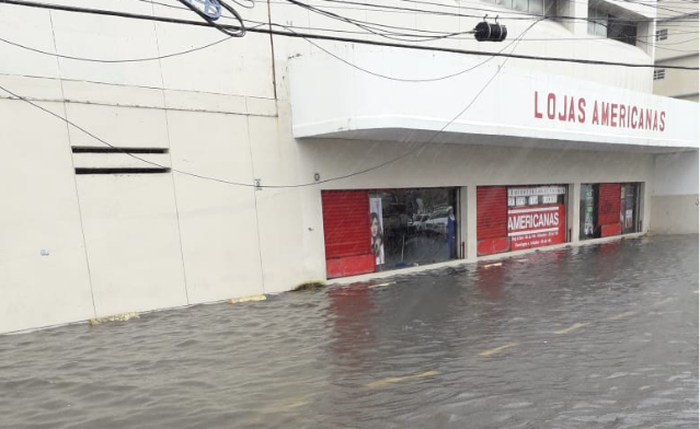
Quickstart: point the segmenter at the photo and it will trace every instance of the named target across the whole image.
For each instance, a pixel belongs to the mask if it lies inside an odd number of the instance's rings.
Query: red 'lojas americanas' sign
[[[589,100],[584,97],[577,97],[569,95],[560,95],[550,92],[545,95],[534,91],[534,117],[538,119],[604,126],[616,128],[638,129],[663,132],[666,128],[666,112],[651,108],[634,105],[597,100]]]

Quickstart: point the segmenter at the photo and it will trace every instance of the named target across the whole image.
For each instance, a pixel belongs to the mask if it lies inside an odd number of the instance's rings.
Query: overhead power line
[[[593,65],[616,66],[634,68],[654,68],[654,64],[644,64],[556,57],[525,55],[510,53],[495,53],[444,47],[413,45],[402,43],[384,42],[307,33],[283,31],[271,29],[257,28],[247,30],[251,33],[268,34],[285,37],[306,39],[325,40],[338,42],[405,49],[479,56],[493,56],[526,60],[556,62]],[[98,15],[140,20],[204,27],[210,27],[208,23],[158,16],[146,15],[99,9],[94,9],[45,3],[39,3],[22,0],[0,0],[0,4],[8,4],[27,7],[38,8],[68,12]],[[667,69],[691,70],[696,71],[699,67],[681,66],[666,66]],[[229,27],[235,30],[236,26],[222,25],[222,27]]]
[[[361,67],[348,60],[339,56],[311,40],[304,39],[313,46],[339,61],[353,68],[376,77],[393,81],[412,83],[423,83],[441,81],[467,73],[481,66],[495,58],[495,56],[491,56],[485,60],[471,67],[449,74],[436,77],[419,79],[415,78],[401,78],[380,73]],[[532,24],[518,36],[497,52],[499,53],[503,52],[515,43],[520,43],[525,34],[538,22]],[[295,31],[285,26],[282,26],[293,32]]]
[[[109,59],[73,56],[42,50],[0,37],[1,42],[35,53],[69,60],[107,64],[114,64],[144,62],[166,59],[185,55],[206,49],[230,40],[230,35],[216,41],[193,48],[159,56],[134,58]],[[304,39],[315,47],[329,55],[353,67],[378,77],[408,82],[427,82],[440,80],[459,75],[469,70],[465,70],[437,78],[421,79],[402,79],[385,75],[362,68],[320,46],[311,40]],[[672,43],[651,43],[643,40],[656,35],[638,36],[636,42],[655,47],[659,49],[674,52],[684,52],[691,53],[695,50],[682,50],[668,47],[685,43],[699,39],[694,38]],[[339,30],[328,28],[302,27],[272,23],[272,26],[284,28],[291,32],[296,34],[296,28],[302,28],[319,31],[347,33],[358,35],[366,35],[371,33],[359,31]],[[519,38],[519,42],[558,41],[599,41],[611,39],[598,37],[578,38],[559,38],[539,39]],[[243,19],[245,22],[255,24],[254,28],[268,25],[270,23]],[[436,36],[430,40],[438,38],[446,38],[455,33],[447,33],[442,36]],[[674,34],[697,34],[697,32],[674,32]],[[172,6],[178,9],[187,10],[176,6]],[[150,0],[138,0],[147,2]]]
[[[222,39],[198,47],[160,56],[135,58],[115,59],[106,59],[71,56],[47,51],[31,47],[0,37],[0,41],[7,44],[36,53],[70,60],[109,64],[144,62],[159,60],[174,57],[180,56],[206,49],[224,42],[230,40],[230,37],[226,37]]]
[[[421,150],[432,142],[471,107],[498,75],[509,58],[506,58],[491,77],[479,90],[469,103],[455,116],[451,119],[440,129],[434,132],[431,137],[414,148],[398,156],[371,167],[359,171],[318,181],[293,185],[263,185],[238,182],[177,169],[170,167],[170,171],[187,176],[203,180],[237,186],[253,188],[272,188],[272,189],[309,187],[362,175],[379,169],[405,158]],[[103,144],[134,159],[155,167],[165,169],[169,167],[143,158],[110,143],[68,119],[0,85],[0,90],[64,122]],[[523,37],[537,22],[530,25],[519,37]],[[482,65],[493,58],[489,58],[478,65]],[[516,45],[513,50],[517,47],[518,38],[514,41]]]
[[[354,10],[375,11],[382,10],[392,12],[421,13],[425,15],[430,15],[463,18],[482,18],[484,14],[467,14],[459,12],[455,12],[432,10],[388,5],[348,0],[322,0],[325,2],[360,7],[350,7],[349,10]],[[503,11],[499,11],[488,9],[479,9],[484,11],[496,14],[501,14],[501,20],[535,20],[542,19],[543,16],[521,11],[513,10],[508,10],[506,16]],[[582,17],[562,15],[552,15],[543,17],[548,18],[555,19],[559,21],[593,21],[586,17]],[[621,17],[609,17],[608,20],[626,22],[648,22],[652,19],[644,18],[636,19]],[[301,2],[294,0],[283,0],[289,3],[302,7],[329,12],[326,10],[310,4]],[[690,22],[694,20],[686,20]]]

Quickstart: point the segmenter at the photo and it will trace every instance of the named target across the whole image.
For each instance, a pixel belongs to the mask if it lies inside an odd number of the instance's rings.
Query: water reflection
[[[319,291],[270,297],[269,301],[232,306],[214,305],[150,314],[132,322],[95,327],[71,326],[24,335],[0,337],[0,390],[12,393],[0,400],[1,426],[15,428],[145,427],[284,428],[579,428],[602,427],[627,428],[698,427],[698,237],[656,237],[524,255],[488,263],[397,277],[384,283],[361,283]]]

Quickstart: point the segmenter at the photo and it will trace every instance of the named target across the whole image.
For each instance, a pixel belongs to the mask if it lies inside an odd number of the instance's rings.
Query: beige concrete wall
[[[331,179],[387,162],[411,151],[411,155],[365,174],[320,185],[319,189],[376,189],[455,186],[466,187],[467,196],[461,209],[462,213],[476,214],[475,208],[466,204],[475,202],[474,191],[477,186],[494,185],[572,184],[575,189],[582,183],[624,182],[639,182],[651,184],[654,172],[654,157],[649,154],[610,152],[558,151],[479,146],[430,144],[426,145],[402,143],[312,139],[298,142],[302,152],[303,165],[301,175],[308,176],[317,171],[323,180]],[[315,189],[304,190],[313,206],[304,208],[308,214],[305,225],[314,230],[323,230],[320,206],[320,191]],[[467,221],[467,228],[462,228],[462,240],[466,242],[467,260],[474,261],[476,244],[474,217]],[[305,253],[312,259],[324,259],[323,239],[321,235],[305,242]],[[651,214],[651,204],[643,204],[643,230],[648,231]],[[569,199],[573,212],[578,213],[578,198]],[[646,186],[645,200],[650,199],[651,187]],[[570,223],[574,232],[577,226]],[[323,276],[323,271],[316,275]]]
[[[0,145],[4,153],[0,157],[0,187],[4,197],[0,217],[0,333],[31,327],[54,325],[94,317],[90,278],[86,262],[86,253],[81,224],[81,216],[66,125],[58,121],[45,121],[45,113],[37,113],[36,108],[14,101],[0,100]],[[40,104],[58,115],[63,113],[62,104]]]
[[[675,66],[694,67],[698,67],[699,63],[699,58],[697,53],[693,56],[671,59],[657,62],[656,69],[665,69],[665,74],[664,79],[659,79],[654,81],[654,94],[680,98],[691,101],[697,100],[698,94],[698,71],[664,68],[668,65]]]
[[[295,141],[292,137],[286,69],[288,57],[319,51],[304,40],[275,37],[275,87],[269,35],[252,34],[183,56],[134,63],[106,64],[41,55],[0,43],[0,84],[81,126],[115,146],[168,148],[169,154],[143,157],[174,169],[171,174],[134,176],[75,176],[74,166],[139,165],[138,161],[123,155],[97,156],[71,154],[70,146],[104,146],[100,141],[39,110],[0,91],[0,146],[0,182],[7,203],[0,212],[0,333],[52,325],[129,311],[142,311],[287,290],[304,281],[325,279],[325,271],[321,198],[321,189],[437,186],[463,186],[468,205],[477,185],[638,181],[651,183],[653,163],[651,155],[630,153],[532,150],[453,145],[431,145],[396,163],[367,174],[322,185],[312,185],[315,172],[325,179],[357,171],[412,149],[411,144],[358,141]],[[211,29],[55,12],[2,5],[0,9],[0,37],[53,53],[103,59],[156,57],[224,39],[223,35]],[[612,41],[585,40],[575,44],[554,41],[574,34],[556,22],[539,22],[526,36],[549,41],[513,44],[517,53],[650,63],[650,57],[639,48]],[[603,67],[515,60],[508,64],[643,91],[651,87],[650,75],[643,70],[625,69],[613,74]],[[446,18],[355,11],[356,17],[443,31],[471,29],[481,18]],[[328,26],[327,20],[283,3],[273,3],[272,21],[303,27]],[[198,19],[191,14],[155,5],[112,1],[102,6],[125,11]],[[504,46],[478,44],[467,36],[435,44],[492,52]],[[262,2],[252,11],[243,11],[247,19],[266,21],[268,10]],[[513,37],[524,31],[529,23],[502,18]],[[266,185],[294,185],[290,187],[252,189],[254,178]],[[91,7],[85,0],[68,0],[64,3]],[[473,222],[464,230],[468,241]],[[334,28],[349,29],[333,20]],[[332,49],[333,42],[317,42]]]
[[[698,234],[699,230],[698,205],[698,194],[692,195],[653,196],[651,200],[652,206],[651,218],[652,218],[650,229],[652,233],[659,234]]]
[[[651,199],[652,210],[651,215],[651,231],[660,234],[687,234],[698,233],[698,195],[700,167],[700,161],[698,151],[689,151],[687,152],[656,155],[654,159],[654,184]]]

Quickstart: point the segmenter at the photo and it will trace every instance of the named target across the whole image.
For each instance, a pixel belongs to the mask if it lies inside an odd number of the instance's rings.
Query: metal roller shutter
[[[366,273],[375,271],[374,257],[371,252],[369,208],[369,191],[322,191],[322,201],[327,277],[332,278]]]
[[[477,255],[481,256],[486,255],[505,252],[509,250],[509,244],[507,226],[508,219],[507,212],[507,187],[477,187]]]
[[[598,215],[598,223],[600,226],[600,236],[603,237],[621,234],[620,211],[621,185],[618,183],[599,184]]]

